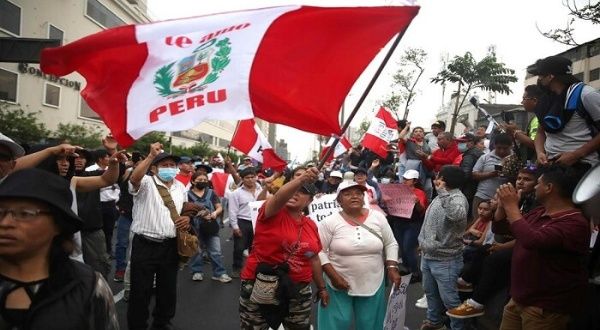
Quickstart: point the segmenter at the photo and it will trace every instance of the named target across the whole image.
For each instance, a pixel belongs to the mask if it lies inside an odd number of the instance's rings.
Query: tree
[[[150,149],[150,145],[156,142],[160,142],[163,146],[164,149],[168,150],[170,144],[164,132],[151,132],[146,134],[136,141],[129,149],[132,149],[133,151],[137,151],[144,155],[148,154]]]
[[[33,143],[45,140],[49,137],[50,132],[43,123],[38,122],[38,116],[39,112],[35,113],[27,113],[18,105],[11,104],[0,100],[0,133],[1,133],[13,139],[19,143]]]
[[[176,146],[176,145],[172,146],[172,154],[180,156],[198,156],[203,158],[209,156],[213,151],[206,142],[198,142],[191,147]]]
[[[515,71],[506,67],[504,63],[498,63],[493,47],[481,61],[476,62],[471,53],[467,52],[462,56],[455,56],[438,75],[430,80],[434,83],[441,84],[452,83],[457,84],[457,88],[453,95],[456,99],[455,107],[451,119],[450,132],[454,133],[458,115],[460,110],[469,94],[472,90],[479,89],[492,92],[497,92],[508,95],[512,93],[508,84],[517,81],[517,77],[514,75]]]
[[[570,18],[567,22],[565,28],[557,28],[548,30],[544,32],[537,27],[539,32],[545,37],[566,45],[573,46],[579,45],[579,43],[575,41],[574,35],[575,29],[572,25],[578,20],[591,23],[593,25],[600,25],[600,1],[595,1],[589,0],[587,5],[578,8],[576,0],[566,0],[562,3],[569,11]]]
[[[96,126],[83,124],[83,125],[69,123],[65,124],[59,123],[57,129],[53,134],[54,138],[60,141],[64,141],[74,145],[80,146],[89,149],[95,149],[102,146],[103,131]]]
[[[423,49],[415,48],[410,48],[405,50],[399,61],[400,69],[394,74],[392,86],[394,90],[389,98],[382,103],[382,105],[392,111],[399,120],[399,114],[400,106],[404,103],[404,112],[402,118],[407,119],[409,112],[409,108],[414,101],[417,94],[415,88],[425,69],[423,64],[427,59],[427,54]]]

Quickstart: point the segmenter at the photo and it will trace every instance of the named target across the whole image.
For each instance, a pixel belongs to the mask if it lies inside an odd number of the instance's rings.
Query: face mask
[[[208,188],[208,182],[199,182],[195,183],[195,188],[201,190],[206,188],[207,186]]]
[[[177,173],[177,169],[173,168],[159,168],[158,171],[158,177],[163,181],[168,182],[172,181],[175,177]]]
[[[389,184],[391,181],[391,179],[389,178],[382,178],[381,181],[382,184]]]
[[[468,148],[466,143],[459,143],[458,146],[458,150],[462,153],[464,153]]]

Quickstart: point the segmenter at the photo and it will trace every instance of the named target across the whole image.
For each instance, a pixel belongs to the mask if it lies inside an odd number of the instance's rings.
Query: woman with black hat
[[[72,197],[68,181],[48,172],[36,169],[25,169],[9,175],[0,187],[0,326],[12,329],[119,329],[111,291],[103,277],[85,264],[68,259],[74,248],[72,238],[74,233],[80,229],[82,221],[71,209]]]

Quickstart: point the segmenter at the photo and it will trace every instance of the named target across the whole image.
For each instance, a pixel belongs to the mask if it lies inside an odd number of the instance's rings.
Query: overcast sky
[[[442,69],[441,58],[446,54],[451,58],[469,51],[479,60],[486,54],[490,44],[495,46],[499,60],[516,71],[519,81],[511,86],[513,94],[508,96],[498,96],[497,103],[520,103],[526,67],[537,59],[564,51],[569,47],[545,38],[538,32],[536,25],[542,30],[566,26],[568,9],[563,6],[562,0],[455,0],[451,1],[433,0],[417,1],[421,9],[404,36],[394,54],[396,59],[409,47],[423,48],[429,54],[425,72],[417,88],[421,91],[413,104],[409,118],[414,125],[429,126],[442,103],[442,88],[428,81]],[[167,0],[148,0],[149,13],[156,20],[178,18],[236,10],[292,4],[303,4],[321,6],[400,5],[410,1],[382,0],[359,1],[351,0],[296,0],[227,1]],[[378,102],[391,93],[391,77],[398,68],[392,59],[351,125],[356,126],[376,109]],[[286,139],[292,159],[305,160],[317,146],[307,142],[313,140],[313,135],[281,126],[276,137]],[[346,100],[346,108],[354,106],[384,55],[385,48],[374,60],[354,86]],[[575,36],[580,43],[586,42],[600,35],[599,29],[589,24],[578,24]],[[580,4],[588,2],[577,0]]]

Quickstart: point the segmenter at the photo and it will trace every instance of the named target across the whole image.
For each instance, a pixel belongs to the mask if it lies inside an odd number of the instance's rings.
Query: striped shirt
[[[234,229],[239,229],[238,223],[238,219],[243,219],[251,222],[251,209],[249,205],[250,202],[254,202],[262,190],[260,185],[257,184],[253,195],[247,188],[242,185],[241,187],[237,189],[228,196],[229,202],[228,208],[231,227]]]
[[[133,221],[131,227],[133,233],[159,239],[172,238],[176,237],[176,231],[174,223],[171,218],[170,213],[159,193],[154,183],[166,187],[164,183],[153,176],[145,175],[141,181],[139,189],[137,191],[129,181],[129,191],[133,196]],[[177,180],[174,180],[169,190],[176,207],[178,213],[181,212],[183,204],[187,199],[185,186]]]

